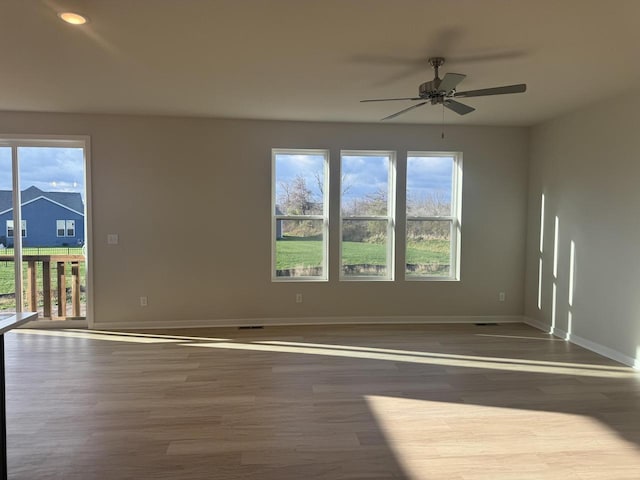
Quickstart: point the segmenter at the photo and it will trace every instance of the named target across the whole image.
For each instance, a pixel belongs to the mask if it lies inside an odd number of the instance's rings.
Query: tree
[[[343,174],[341,177],[341,195],[344,196],[351,190],[352,184],[347,174]],[[315,171],[314,176],[318,190],[322,196],[324,193],[324,174],[320,171]]]
[[[288,215],[303,215],[312,214],[317,208],[317,200],[314,194],[307,186],[306,179],[299,174],[291,180],[286,182],[280,182],[280,187],[282,188],[282,192],[278,199],[279,206],[284,213]]]
[[[356,242],[379,243],[385,242],[387,237],[387,222],[379,220],[372,220],[370,221],[347,221],[343,223],[342,230],[343,240]],[[344,214],[348,216],[386,216],[388,208],[388,191],[384,188],[378,188],[377,190],[364,196],[364,198],[354,198],[343,209]]]
[[[429,217],[449,216],[452,214],[451,209],[451,202],[447,193],[442,191],[432,191],[427,194],[420,197],[416,197],[412,196],[407,198],[407,209],[410,216]],[[437,220],[428,220],[426,221],[408,221],[407,226],[407,236],[409,242],[431,240],[449,240],[451,224],[448,220],[441,221]]]
[[[277,198],[279,210],[285,215],[306,215],[321,214],[322,210],[322,203],[321,198],[310,189],[304,176],[299,174],[289,181],[280,182],[281,192]],[[315,237],[321,234],[318,220],[287,220],[282,222],[282,236],[299,237]]]
[[[430,191],[428,194],[420,196],[411,195],[407,197],[407,208],[410,215],[415,216],[447,216],[451,215],[451,202],[447,193],[442,191]]]

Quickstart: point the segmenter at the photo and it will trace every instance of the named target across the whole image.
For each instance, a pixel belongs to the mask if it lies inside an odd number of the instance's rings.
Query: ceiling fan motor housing
[[[439,78],[434,79],[434,80],[421,84],[419,88],[419,96],[423,98],[429,98],[434,95],[438,93],[438,88],[441,82]]]
[[[445,97],[449,96],[447,92],[439,90],[442,79],[436,77],[434,80],[421,84],[419,88],[419,97],[430,101],[430,103],[434,105],[443,103],[445,98]]]

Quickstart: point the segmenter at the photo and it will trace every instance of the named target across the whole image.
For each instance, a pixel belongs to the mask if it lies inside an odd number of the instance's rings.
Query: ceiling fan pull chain
[[[444,118],[445,112],[444,101],[442,104],[442,124],[441,139],[443,139],[445,138],[444,129]]]

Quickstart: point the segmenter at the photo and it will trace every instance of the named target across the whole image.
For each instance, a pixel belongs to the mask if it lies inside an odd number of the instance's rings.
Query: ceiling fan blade
[[[449,109],[459,114],[460,115],[464,115],[475,111],[475,108],[474,108],[453,100],[448,99],[444,101],[444,106]]]
[[[454,73],[447,73],[442,80],[438,88],[439,91],[449,92],[456,88],[459,83],[466,78],[466,75]]]
[[[430,102],[424,102],[413,105],[412,106],[407,108],[388,116],[381,119],[382,120],[386,120],[394,118],[407,112],[411,110],[426,104]]]
[[[359,101],[362,103],[369,102],[374,102],[393,101],[409,100],[411,101],[422,100],[422,98],[420,97],[410,98],[412,97],[409,97],[405,98],[396,98],[376,99],[368,99]]]
[[[454,96],[462,98],[485,96],[506,94],[521,93],[525,92],[527,87],[526,84],[519,84],[515,85],[506,86],[483,89],[475,90],[463,92],[456,92]]]

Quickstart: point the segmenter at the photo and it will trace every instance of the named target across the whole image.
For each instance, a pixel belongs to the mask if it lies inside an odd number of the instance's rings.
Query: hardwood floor
[[[9,467],[11,480],[66,479],[249,479],[254,480],[357,479],[492,480],[584,479],[640,479],[640,381],[635,371],[521,324],[492,326],[440,325],[269,327],[262,330],[197,329],[127,333],[84,331],[21,330],[6,335]]]

